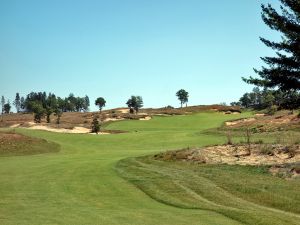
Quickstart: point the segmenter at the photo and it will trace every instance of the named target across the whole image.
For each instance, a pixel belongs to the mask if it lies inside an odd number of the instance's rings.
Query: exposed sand
[[[127,108],[123,108],[121,109],[115,110],[121,113],[125,113],[123,114],[128,113],[129,113],[129,109]]]
[[[49,127],[47,126],[39,125],[35,125],[27,128],[29,129],[40,130],[44,130],[53,132],[64,133],[76,133],[81,134],[90,133],[91,130],[87,128],[81,127],[75,127],[72,129],[56,128]]]
[[[173,152],[167,152],[157,156],[166,160],[174,159],[186,161],[190,161],[202,163],[212,164],[249,165],[274,165],[300,162],[300,146],[295,146],[294,153],[291,157],[290,153],[285,151],[286,146],[278,145],[271,145],[267,148],[270,150],[270,154],[263,153],[262,148],[264,146],[256,145],[251,145],[250,150],[251,150],[249,155],[248,146],[242,145],[238,146],[228,145],[224,145],[220,146],[216,146],[208,147],[201,149],[184,150]]]
[[[141,118],[138,120],[147,121],[152,119],[152,117],[150,116],[146,116],[145,118]]]
[[[148,116],[148,113],[138,113],[138,115],[143,116]]]
[[[244,119],[233,121],[225,122],[226,127],[227,126],[231,126],[246,122],[252,122],[256,120],[255,118],[247,118],[249,119]]]
[[[199,150],[195,152],[196,155],[204,157],[207,162],[215,164],[224,163],[228,164],[251,165],[269,165],[290,163],[299,162],[300,160],[300,149],[298,145],[297,149],[297,153],[294,157],[290,157],[289,154],[281,150],[281,149],[285,147],[279,145],[275,145],[269,148],[273,148],[273,154],[267,155],[269,154],[262,154],[260,151],[261,146],[256,145],[250,146],[251,152],[250,156],[247,147],[248,146],[236,146],[227,145],[223,146],[217,146],[209,147]]]
[[[104,120],[105,122],[110,121],[120,121],[125,119],[123,118],[108,118]]]
[[[91,131],[90,129],[82,127],[75,127],[72,129],[58,128],[54,128],[43,125],[36,125],[35,123],[31,122],[29,123],[30,127],[26,127],[26,129],[39,130],[49,131],[51,132],[64,133],[81,134],[93,134],[95,133],[90,133]],[[15,128],[20,127],[21,124],[15,124],[11,126],[9,127],[11,128]],[[105,132],[100,132],[97,134],[102,135],[102,134],[104,135],[109,134],[111,133]]]
[[[11,125],[10,128],[16,128],[20,126],[20,124],[13,124],[15,125]]]
[[[94,133],[90,133],[88,134],[95,135],[108,135],[112,133],[104,132],[99,132],[98,134]]]

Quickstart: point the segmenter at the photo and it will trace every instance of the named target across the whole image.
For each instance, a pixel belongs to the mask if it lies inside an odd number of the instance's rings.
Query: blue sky
[[[189,105],[207,104],[236,101],[245,91],[250,91],[253,87],[242,82],[241,77],[254,75],[253,67],[259,68],[262,64],[259,57],[273,54],[272,50],[264,46],[259,40],[259,35],[274,40],[278,39],[278,34],[270,30],[263,22],[260,16],[262,2],[278,6],[277,0],[131,0],[25,0],[0,0],[0,94],[13,101],[16,91],[24,96],[32,91],[41,91],[52,92],[62,97],[67,96],[71,92],[78,96],[88,95],[93,103],[96,97],[103,96],[107,101],[107,108],[122,107],[131,95],[142,95],[145,107],[159,107],[168,105],[179,106],[175,94],[178,89],[185,88],[190,94]],[[91,110],[97,109],[92,105]]]

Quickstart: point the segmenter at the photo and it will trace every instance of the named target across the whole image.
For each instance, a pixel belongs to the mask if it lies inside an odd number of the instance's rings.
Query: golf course
[[[300,0],[229,0],[225,1],[175,0],[42,0],[0,0],[0,225],[300,225]]]
[[[31,137],[44,139],[51,143],[60,144],[60,151],[58,152],[18,156],[6,156],[0,157],[0,197],[0,224],[10,225],[14,224],[107,224],[174,224],[201,224],[205,225],[234,224],[299,224],[300,220],[299,211],[299,180],[287,181],[264,172],[258,168],[235,166],[201,166],[196,168],[192,165],[183,166],[179,163],[159,162],[151,162],[147,157],[156,153],[190,147],[197,147],[209,145],[222,144],[227,140],[224,136],[205,134],[205,130],[219,127],[226,121],[250,116],[249,113],[234,115],[210,112],[203,112],[190,115],[161,117],[157,116],[148,121],[121,121],[110,123],[107,128],[128,131],[127,133],[110,135],[66,134],[18,128],[15,132]],[[280,197],[280,192],[285,194],[283,201],[273,202],[269,199],[273,196]],[[230,190],[229,180],[237,179],[234,184],[238,185]],[[262,186],[264,193],[260,193],[261,201],[255,194]],[[258,181],[257,190],[252,187]],[[248,186],[248,194],[242,190]],[[273,181],[277,186],[272,185]]]

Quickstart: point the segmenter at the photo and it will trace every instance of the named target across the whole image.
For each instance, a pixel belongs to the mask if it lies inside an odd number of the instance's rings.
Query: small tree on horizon
[[[86,95],[84,98],[84,107],[83,107],[85,112],[89,111],[90,101],[88,96]]]
[[[5,114],[9,114],[11,109],[11,105],[9,99],[8,101],[5,105],[4,103],[4,112]]]
[[[54,114],[54,112],[57,107],[57,99],[55,95],[56,94],[49,93],[49,94],[46,100],[45,106],[45,110],[47,123],[50,123],[50,117],[53,112]]]
[[[42,118],[44,118],[46,112],[41,103],[37,102],[32,102],[31,106],[34,114],[34,122],[37,123],[41,123]]]
[[[1,96],[1,120],[3,123],[3,116],[4,110],[5,100],[4,96]]]
[[[22,110],[26,110],[25,102],[25,98],[23,97],[21,97],[20,102],[20,106]]]
[[[177,96],[179,101],[180,101],[181,107],[182,109],[183,104],[186,104],[187,107],[188,97],[189,99],[189,93],[183,89],[179,89],[181,90],[177,91],[176,96]]]
[[[137,114],[139,110],[139,109],[143,107],[143,100],[141,96],[131,96],[130,100],[129,98],[127,102],[126,101],[127,106],[131,109],[134,109],[136,113]]]
[[[15,106],[17,113],[19,113],[21,108],[21,99],[19,93],[16,93],[16,95],[15,99],[13,103]]]
[[[100,112],[100,114],[103,108],[104,106],[105,108],[106,100],[102,97],[100,97],[96,99],[95,104],[95,105],[99,107]]]

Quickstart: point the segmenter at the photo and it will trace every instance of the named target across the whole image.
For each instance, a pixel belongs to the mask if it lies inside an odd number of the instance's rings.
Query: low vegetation
[[[43,139],[31,137],[16,133],[14,131],[10,131],[8,132],[0,132],[0,156],[7,156],[26,155],[30,155],[46,153],[52,153],[60,151],[60,146],[57,144],[53,142],[49,142]]]

